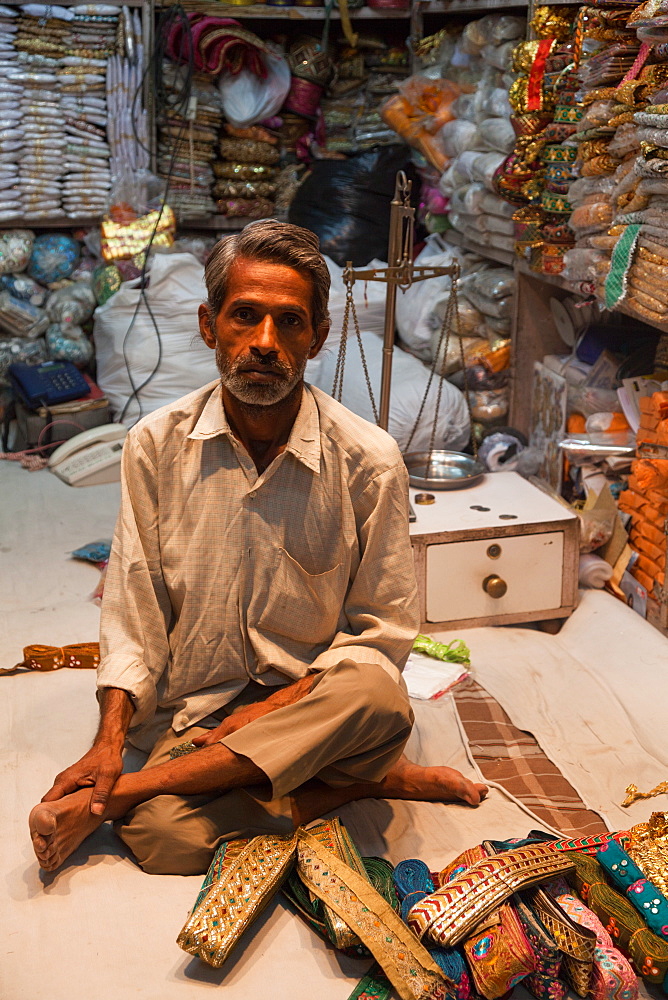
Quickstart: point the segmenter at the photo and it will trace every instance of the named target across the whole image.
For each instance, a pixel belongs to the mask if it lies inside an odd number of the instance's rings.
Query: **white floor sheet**
[[[271,996],[275,1000],[345,1000],[369,963],[343,957],[323,944],[279,898],[271,904],[224,969],[215,971],[181,953],[174,941],[198,890],[201,878],[146,875],[134,864],[107,824],[91,837],[56,875],[41,874],[32,854],[27,828],[27,813],[50,785],[56,773],[79,756],[90,743],[97,722],[93,671],[66,670],[0,677],[1,704],[5,723],[0,745],[0,862],[3,890],[0,911],[0,1000],[199,1000],[223,989],[226,1000]],[[464,635],[472,650],[474,675],[502,704],[516,725],[531,730],[591,807],[599,810],[613,829],[647,818],[652,809],[668,809],[666,795],[624,811],[619,806],[627,782],[649,787],[668,776],[668,755],[662,724],[667,703],[665,677],[668,643],[631,611],[605,595],[589,593],[557,638],[527,629],[472,629]],[[47,472],[31,473],[4,462],[0,470],[0,667],[20,661],[23,646],[32,643],[60,644],[96,640],[99,612],[89,598],[99,576],[94,568],[69,559],[72,548],[111,535],[118,502],[118,486],[71,489]],[[365,801],[340,811],[364,854],[381,854],[394,861],[418,856],[435,868],[482,839],[523,835],[537,822],[496,788],[480,808]],[[417,722],[409,753],[422,763],[448,763],[474,776],[450,697],[415,705]]]

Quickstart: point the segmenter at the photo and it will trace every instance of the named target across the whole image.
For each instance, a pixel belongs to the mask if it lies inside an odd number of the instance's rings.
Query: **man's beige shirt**
[[[285,450],[261,475],[229,428],[218,381],[147,416],[129,432],[123,449],[121,506],[112,547],[103,600],[98,686],[126,689],[134,701],[131,741],[146,750],[171,723],[177,732],[200,721],[235,698],[251,679],[268,687],[289,683],[349,658],[378,664],[398,679],[419,626],[416,585],[408,529],[407,472],[394,439],[318,390],[307,386]]]

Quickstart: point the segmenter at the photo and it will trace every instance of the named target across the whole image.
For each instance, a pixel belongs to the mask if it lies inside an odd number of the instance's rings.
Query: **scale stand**
[[[347,262],[343,275],[344,283],[350,294],[355,281],[379,281],[387,284],[381,379],[381,391],[377,423],[384,430],[388,429],[393,353],[395,334],[396,297],[398,288],[405,290],[414,283],[438,276],[451,276],[453,292],[460,275],[460,268],[458,263],[443,267],[415,266],[413,262],[413,249],[415,209],[409,204],[412,184],[403,171],[398,171],[396,178],[394,197],[391,203],[388,251],[388,267],[359,270],[354,269],[351,262]],[[347,323],[348,313],[346,312],[342,337],[342,345],[347,335]],[[357,328],[357,319],[353,306],[353,317]]]

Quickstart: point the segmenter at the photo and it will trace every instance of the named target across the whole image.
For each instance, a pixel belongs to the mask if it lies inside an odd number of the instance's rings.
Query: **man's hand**
[[[198,747],[208,746],[220,741],[224,737],[230,735],[250,722],[267,714],[276,709],[265,703],[261,702],[242,707],[224,720],[214,729],[205,734],[193,738],[192,743]]]
[[[103,815],[110,795],[123,768],[122,753],[126,734],[134,711],[132,699],[124,689],[107,688],[102,691],[101,698],[101,712],[98,733],[90,750],[77,762],[58,774],[52,787],[40,801],[47,802],[59,799],[83,787],[94,787],[89,810],[95,815]]]
[[[117,744],[96,743],[80,760],[57,775],[52,787],[40,801],[47,802],[59,799],[81,788],[95,786],[91,799],[90,812],[96,815],[103,815],[109,796],[123,768],[122,749]]]
[[[192,739],[193,744],[198,747],[209,746],[232,734],[254,720],[279,709],[298,702],[310,692],[313,685],[314,675],[309,675],[286,687],[279,688],[262,701],[253,703],[238,709],[216,727],[207,733]]]

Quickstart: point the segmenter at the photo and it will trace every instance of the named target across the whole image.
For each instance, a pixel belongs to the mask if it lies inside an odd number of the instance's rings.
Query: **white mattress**
[[[97,722],[93,672],[66,670],[0,678],[5,724],[0,763],[0,861],[4,898],[0,911],[0,999],[9,1000],[193,1000],[211,996],[212,987],[224,986],[226,1000],[269,995],[275,1000],[345,1000],[370,962],[345,958],[323,944],[280,899],[275,899],[223,970],[213,970],[180,952],[174,941],[196,896],[201,878],[146,875],[136,867],[106,824],[83,845],[58,874],[42,874],[33,858],[26,817],[58,772],[88,747]],[[504,706],[518,726],[530,727],[593,808],[598,808],[614,827],[645,819],[653,808],[668,808],[667,796],[633,807],[630,815],[619,808],[625,784],[665,779],[668,775],[667,751],[660,738],[666,705],[664,674],[668,643],[624,606],[603,594],[588,594],[558,638],[522,628],[467,630],[475,675]],[[47,472],[29,473],[9,463],[0,465],[0,507],[3,524],[0,553],[0,667],[20,661],[22,646],[35,642],[58,644],[96,639],[99,611],[88,598],[97,581],[97,570],[69,559],[68,552],[81,544],[111,535],[118,501],[118,486],[71,489]],[[495,788],[480,808],[364,801],[340,811],[363,853],[384,855],[393,861],[419,856],[436,868],[481,839],[522,835],[537,822]],[[448,763],[473,775],[450,698],[416,705],[417,723],[408,752],[423,763]]]

